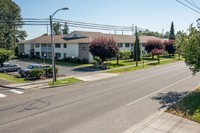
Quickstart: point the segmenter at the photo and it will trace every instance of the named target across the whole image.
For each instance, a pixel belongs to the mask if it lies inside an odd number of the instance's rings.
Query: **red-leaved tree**
[[[164,50],[162,49],[158,49],[156,48],[151,51],[152,55],[157,55],[158,59],[157,57],[158,61],[158,64],[160,64],[160,54],[161,56],[164,52]]]
[[[151,53],[152,57],[152,59],[154,59],[154,55],[161,55],[159,53],[164,50],[165,47],[162,41],[160,40],[148,40],[145,46],[145,50],[149,53]]]
[[[117,45],[116,46],[116,41],[112,38],[102,37],[98,37],[94,39],[93,39],[91,43],[90,44],[89,50],[93,56],[96,56],[100,58],[102,62],[102,63],[107,59],[109,59],[113,57],[116,57],[116,53],[117,53],[119,49]]]

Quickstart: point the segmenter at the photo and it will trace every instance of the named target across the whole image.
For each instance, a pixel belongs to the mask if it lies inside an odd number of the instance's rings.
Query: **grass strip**
[[[175,104],[170,107],[166,112],[168,112],[172,114],[186,118],[200,123],[200,88],[190,93],[181,100]]]
[[[123,73],[133,71],[142,69],[147,68],[149,68],[155,66],[163,65],[176,62],[180,61],[182,60],[172,59],[166,59],[168,60],[163,60],[162,63],[161,61],[159,65],[157,62],[157,61],[150,63],[151,62],[147,63],[145,62],[144,66],[143,68],[143,64],[140,63],[138,67],[137,68],[134,63],[134,66],[128,66],[124,68],[119,68],[121,67],[112,70],[112,69],[108,71],[105,72],[112,73]]]
[[[2,73],[0,73],[0,79],[3,80],[13,83],[25,83],[29,82],[27,79],[16,76],[11,75]]]
[[[67,78],[65,79],[58,80],[53,84],[52,82],[48,82],[48,85],[53,86],[63,86],[72,84],[76,83],[81,82],[81,80],[74,78]]]

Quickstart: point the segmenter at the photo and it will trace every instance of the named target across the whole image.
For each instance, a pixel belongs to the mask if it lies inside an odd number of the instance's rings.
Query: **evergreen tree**
[[[174,31],[175,33],[174,27],[174,23],[172,21],[171,25],[169,38],[171,40],[175,40],[175,34]]]
[[[137,30],[137,26],[136,28],[135,37],[134,50],[134,61],[141,61],[141,42],[140,44],[139,36]]]
[[[62,30],[63,35],[68,34],[69,34],[69,29],[67,23],[68,22],[65,22],[64,27]]]

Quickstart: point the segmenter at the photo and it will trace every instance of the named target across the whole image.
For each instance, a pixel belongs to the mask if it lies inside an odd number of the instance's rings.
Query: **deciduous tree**
[[[184,59],[185,57],[185,62],[190,68],[193,73],[194,74],[200,71],[200,30],[195,27],[191,25],[189,29],[189,33],[188,37],[184,39],[182,46],[182,51]]]
[[[184,31],[179,31],[178,33],[177,31],[175,43],[176,48],[176,52],[178,55],[178,59],[180,60],[182,52],[182,51],[181,47],[184,42],[186,41],[187,37],[186,33],[182,32]]]
[[[22,26],[18,25],[23,22],[20,21],[22,20],[20,7],[14,2],[11,0],[0,0],[0,18],[2,21],[0,24],[0,48],[2,48],[10,50],[14,50],[15,48],[15,43],[19,41],[19,40],[23,40],[27,35],[26,32],[21,30]]]
[[[0,66],[2,66],[4,62],[9,60],[12,56],[13,55],[13,51],[10,50],[0,49]]]
[[[112,38],[100,37],[96,37],[98,38],[94,38],[90,44],[89,50],[93,56],[96,56],[100,58],[102,62],[102,64],[105,60],[116,56],[116,52],[117,53],[119,49],[117,45],[116,46],[116,41]]]
[[[145,46],[145,51],[146,49],[147,53],[151,53],[152,55],[152,59],[153,59],[155,54],[153,53],[156,53],[151,51],[155,49],[159,50],[163,50],[165,48],[163,42],[160,40],[148,40]]]

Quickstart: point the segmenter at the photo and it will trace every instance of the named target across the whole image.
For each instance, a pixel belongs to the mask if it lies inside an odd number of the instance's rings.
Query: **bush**
[[[32,73],[34,77],[39,78],[42,76],[44,76],[45,72],[44,70],[40,69],[34,69],[30,71],[32,72],[30,73]]]
[[[84,58],[82,60],[82,64],[88,64],[89,63],[88,59]]]
[[[72,63],[82,63],[82,60],[80,58],[76,57],[72,59]]]
[[[72,63],[80,63],[85,64],[89,63],[88,59],[85,58],[81,59],[77,57],[71,58],[73,57],[65,57],[67,58],[63,58],[64,63],[65,62]]]
[[[133,58],[133,53],[132,55],[131,51],[126,50],[123,50],[119,51],[119,58],[122,60],[126,60],[131,59],[132,56]]]
[[[47,71],[47,75],[52,75],[53,71],[52,67],[50,67],[45,71]],[[57,66],[55,69],[55,73],[58,74],[58,70],[59,70]]]

